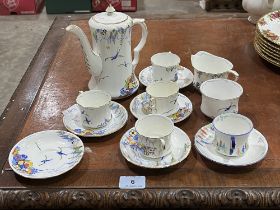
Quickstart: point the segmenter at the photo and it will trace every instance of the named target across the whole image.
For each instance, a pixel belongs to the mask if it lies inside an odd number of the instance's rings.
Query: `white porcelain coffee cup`
[[[194,79],[193,84],[195,88],[199,89],[200,85],[205,81],[210,80],[208,79],[222,78],[227,79],[230,73],[234,76],[234,81],[238,81],[239,75],[236,71],[232,70],[233,66],[233,64],[228,60],[224,58],[220,57],[217,56],[204,51],[200,51],[195,54],[196,55],[191,55],[191,62],[194,69]]]
[[[224,155],[229,156],[242,156],[248,149],[248,139],[250,134],[253,129],[253,125],[252,121],[248,118],[242,115],[233,113],[227,113],[217,116],[213,121],[213,125],[215,130],[215,134],[216,148],[218,152]]]
[[[159,158],[170,153],[171,151],[171,135],[174,129],[174,125],[172,121],[168,118],[161,115],[155,115],[151,114],[153,115],[148,115],[140,119],[138,119],[135,125],[136,132],[138,133],[138,139],[139,145],[143,151],[143,155],[144,157],[153,158]]]
[[[144,101],[142,102],[143,110],[146,114],[161,114],[165,116],[168,116],[177,112],[179,108],[179,105],[177,101],[178,96],[179,92],[179,87],[177,83],[170,81],[159,81],[151,84],[147,86],[146,91],[146,97]]]
[[[238,105],[239,99],[243,92],[243,89],[241,85],[234,81],[225,79],[212,79],[210,80],[204,81],[200,87],[200,91],[202,95],[201,110],[206,116],[213,118],[223,113],[227,113],[230,112],[234,113],[238,113]]]
[[[161,52],[163,53],[158,53],[152,56],[151,58],[152,68],[153,68],[152,75],[154,81],[177,81],[178,77],[177,76],[177,70],[179,66],[180,62],[180,57],[177,55],[170,52]]]
[[[99,128],[103,127],[107,125],[111,119],[111,114],[110,107],[111,97],[109,93],[99,90],[89,90],[91,91],[80,92],[80,93],[76,99],[76,102],[80,108],[81,114],[82,125],[87,128]]]

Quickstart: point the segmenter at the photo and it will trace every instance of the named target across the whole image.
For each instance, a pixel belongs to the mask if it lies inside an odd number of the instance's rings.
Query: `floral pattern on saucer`
[[[172,143],[171,153],[162,157],[154,159],[150,158],[143,157],[143,151],[138,141],[138,134],[135,130],[135,128],[132,128],[125,133],[121,139],[120,144],[120,149],[122,154],[127,161],[137,166],[141,167],[154,169],[157,168],[166,168],[177,164],[183,161],[188,155],[191,149],[191,143],[189,138],[186,133],[179,128],[175,127],[174,131],[171,135],[171,139]]]
[[[180,93],[179,92],[178,99],[179,109],[177,112],[173,114],[168,116],[174,123],[177,123],[182,121],[189,117],[193,110],[192,104],[190,100],[184,95]],[[144,111],[143,112],[143,107],[142,105],[143,101],[147,99],[147,93],[145,92],[143,93],[138,95],[131,101],[130,106],[130,110],[134,117],[139,118],[140,118],[146,115]]]
[[[9,155],[9,163],[14,172],[22,176],[27,178],[38,179],[49,178],[57,176],[66,172],[70,170],[78,164],[82,158],[84,151],[84,146],[82,142],[78,137],[73,134],[69,133],[65,131],[53,130],[49,130],[32,134],[26,137],[16,144],[11,151]]]
[[[260,132],[255,129],[254,128],[250,135],[248,141],[248,145],[249,147],[247,151],[243,156],[239,157],[231,157],[223,155],[216,151],[216,146],[215,133],[214,128],[212,124],[208,124],[200,129],[195,136],[195,142],[194,144],[196,149],[201,155],[210,160],[222,165],[231,166],[245,166],[254,164],[264,159],[267,153],[268,149],[268,144],[264,136]]]
[[[179,66],[177,70],[178,70],[176,78],[176,81],[179,86],[180,89],[184,88],[193,83],[193,73],[188,69],[182,66]],[[147,86],[155,81],[153,80],[152,75],[152,70],[153,72],[152,66],[148,66],[150,67],[147,67],[140,72],[139,77],[140,82],[145,86]]]
[[[112,101],[110,105],[111,113],[112,113],[112,117],[110,121],[105,127],[93,129],[94,128],[85,128],[82,126],[81,117],[80,118],[81,113],[77,104],[74,105],[69,108],[62,113],[64,113],[63,122],[66,128],[71,132],[77,135],[85,137],[99,137],[108,135],[113,133],[117,131],[123,127],[127,121],[128,117],[128,114],[126,110],[123,106],[118,103]]]

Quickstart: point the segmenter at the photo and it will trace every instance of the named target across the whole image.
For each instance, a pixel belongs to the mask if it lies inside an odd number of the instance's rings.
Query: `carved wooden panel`
[[[38,190],[0,190],[0,209],[27,209],[34,208],[38,209],[77,208],[90,208],[94,209],[113,208],[138,208],[142,207],[157,208],[182,208],[219,208],[223,207],[246,208],[262,208],[266,207],[275,208],[280,208],[280,188],[273,188],[269,189],[257,188],[240,189],[236,188],[228,189],[223,189],[219,188],[215,189],[202,188],[200,189],[181,189],[145,190],[87,190],[79,189],[57,190],[42,191]]]

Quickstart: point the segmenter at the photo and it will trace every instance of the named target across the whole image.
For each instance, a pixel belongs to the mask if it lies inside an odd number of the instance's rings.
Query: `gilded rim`
[[[270,48],[270,47],[260,41],[256,38],[255,41],[258,45],[258,46],[268,53],[270,55],[272,56],[270,57],[275,57],[276,60],[280,60],[280,50],[278,51],[275,50]]]
[[[255,40],[255,42],[258,46],[262,52],[266,54],[273,59],[275,59],[275,61],[280,62],[280,54],[277,54],[279,53],[273,51],[269,48],[268,48],[264,45],[261,43],[257,41],[259,40]]]
[[[257,44],[256,43],[255,41],[254,43],[254,47],[259,56],[261,57],[268,62],[278,67],[280,67],[280,63],[275,61],[276,60],[274,60],[270,58],[264,54],[262,52],[259,48]]]
[[[259,40],[260,40],[269,46],[275,49],[275,50],[279,50],[280,52],[280,46],[279,46],[268,40],[263,36],[262,35],[258,30],[256,30],[255,35],[256,38],[257,36]]]

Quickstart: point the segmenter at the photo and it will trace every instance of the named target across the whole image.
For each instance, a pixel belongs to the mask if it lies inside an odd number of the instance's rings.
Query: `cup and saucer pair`
[[[168,115],[169,114],[163,114],[163,116],[167,116],[175,123],[181,122],[182,121],[189,117],[193,110],[193,107],[191,102],[188,97],[180,93],[179,92],[177,100],[178,104],[178,108],[176,112],[172,114]],[[147,112],[146,112],[143,104],[147,101],[149,97],[147,92],[145,92],[138,95],[131,101],[130,106],[130,110],[134,117],[138,119],[143,117],[147,115]]]
[[[175,77],[174,81],[179,85],[180,89],[184,88],[192,84],[193,80],[194,77],[192,72],[188,69],[187,68],[182,66],[178,66],[176,69],[177,72]],[[159,80],[153,78],[153,70],[154,70],[153,66],[148,66],[141,71],[139,75],[139,80],[142,85],[147,86],[152,83]]]
[[[77,135],[85,137],[100,137],[104,136],[109,135],[121,129],[126,123],[128,119],[128,114],[125,108],[120,104],[109,99],[103,105],[99,105],[105,97],[107,93],[100,91],[91,90],[85,92],[78,97],[77,103],[67,109],[68,110],[63,111],[63,123],[67,130]],[[88,102],[89,101],[93,101],[97,103],[97,108],[90,107],[86,107]],[[91,122],[98,122],[98,124],[93,127],[86,126],[86,122],[89,126]],[[88,97],[93,98],[99,99],[100,100],[88,100],[87,96]],[[81,101],[82,103],[78,103]],[[98,95],[98,97],[95,96]]]
[[[183,131],[177,127],[173,126],[172,122],[169,118],[158,115],[150,115],[137,121],[134,127],[128,130],[122,137],[120,141],[120,150],[124,158],[129,162],[137,166],[145,168],[156,169],[165,168],[173,166],[183,161],[187,157],[190,152],[191,148],[191,142],[187,134]],[[161,129],[167,122],[171,123],[170,124],[170,133],[168,128],[161,132],[157,132],[152,128],[157,127]],[[150,135],[146,133],[148,132],[152,135],[160,136],[160,138],[148,137]],[[153,120],[156,118],[161,118],[161,122],[160,120]],[[161,150],[162,144],[164,145],[164,150]]]
[[[268,144],[265,137],[257,130],[252,126],[248,132],[234,136],[232,135],[228,136],[229,138],[224,137],[228,134],[217,131],[220,127],[215,125],[215,122],[221,122],[225,124],[228,122],[227,117],[231,115],[235,117],[234,122],[244,127],[244,125],[249,127],[250,123],[245,122],[241,123],[240,118],[244,116],[232,113],[226,113],[228,114],[223,114],[215,118],[213,122],[203,127],[196,133],[194,145],[196,149],[201,155],[210,160],[219,164],[227,166],[238,167],[246,166],[254,164],[264,159],[268,151]],[[228,139],[229,142],[224,141],[223,139]],[[243,142],[244,138],[246,141]]]
[[[147,86],[155,82],[160,81],[173,81],[177,83],[180,89],[186,87],[191,84],[192,84],[193,80],[194,77],[192,72],[188,69],[180,65],[180,57],[177,55],[173,53],[169,52],[163,52],[155,54],[151,57],[151,66],[149,66],[142,70],[139,75],[139,79],[141,83],[145,86]]]

